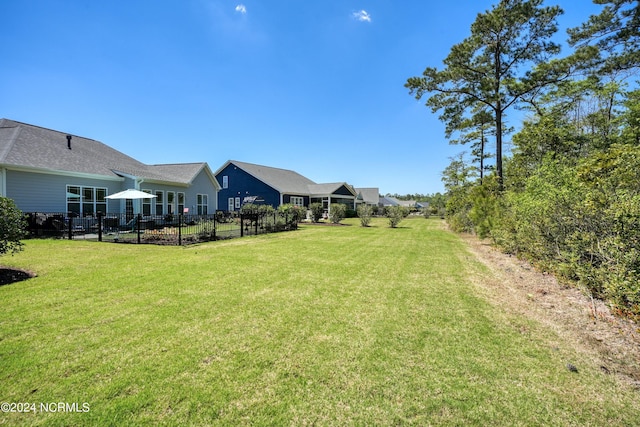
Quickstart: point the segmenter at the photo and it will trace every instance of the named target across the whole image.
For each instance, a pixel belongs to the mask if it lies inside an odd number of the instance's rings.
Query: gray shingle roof
[[[339,183],[330,183],[318,184],[308,185],[311,196],[325,196],[333,193],[343,186],[351,190],[355,191],[349,184],[343,182]]]
[[[227,164],[231,163],[239,167],[246,172],[284,194],[309,194],[309,185],[316,185],[313,181],[301,175],[295,171],[265,166],[231,160],[225,164],[224,168]]]
[[[344,182],[318,184],[298,173],[294,171],[232,160],[228,160],[215,174],[217,175],[230,164],[234,164],[246,172],[280,192],[282,194],[306,195],[315,196],[325,196],[333,193],[344,185],[346,187],[356,195],[355,188]]]
[[[362,197],[362,199],[365,203],[377,205],[379,201],[379,197],[380,197],[378,188],[356,188],[356,190]]]
[[[6,119],[0,119],[0,165],[43,170],[94,175],[111,178],[119,178],[122,173],[145,179],[184,184],[188,184],[206,164],[200,163],[169,165],[146,165],[96,140],[73,135],[70,143],[72,148],[68,149],[67,133],[44,128]]]

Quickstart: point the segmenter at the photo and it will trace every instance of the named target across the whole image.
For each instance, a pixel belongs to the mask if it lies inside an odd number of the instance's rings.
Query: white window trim
[[[196,195],[196,207],[198,214],[205,211],[206,210],[207,214],[209,213],[208,194],[200,193]],[[205,207],[206,209],[202,209],[202,207]]]

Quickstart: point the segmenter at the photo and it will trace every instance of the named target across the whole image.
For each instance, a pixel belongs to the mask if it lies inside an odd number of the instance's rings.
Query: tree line
[[[566,36],[570,52],[564,56],[557,41],[558,19],[564,11],[558,6],[543,6],[542,0],[501,0],[489,10],[477,15],[467,38],[452,47],[441,68],[427,67],[422,75],[409,78],[405,85],[413,96],[422,101],[445,123],[445,136],[450,143],[468,145],[472,151],[455,157],[442,174],[446,192],[446,217],[453,230],[472,232],[488,238],[505,251],[527,258],[566,281],[578,285],[594,296],[605,299],[621,313],[640,318],[640,94],[635,77],[640,65],[640,4],[635,0],[592,0],[602,8],[578,27],[569,29]],[[516,131],[507,121],[510,111],[522,111],[526,116]],[[503,147],[509,135],[512,149],[505,156]]]

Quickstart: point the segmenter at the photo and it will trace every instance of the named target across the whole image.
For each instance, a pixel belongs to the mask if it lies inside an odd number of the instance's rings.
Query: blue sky
[[[440,67],[452,46],[466,38],[476,15],[489,9],[497,0],[432,1],[352,0],[117,0],[103,1],[69,0],[3,1],[0,39],[3,43],[3,59],[0,68],[0,116],[98,140],[148,164],[207,161],[214,172],[230,159],[294,170],[317,182],[347,182],[358,187],[378,187],[381,193],[442,193],[441,172],[464,147],[448,145],[436,114],[410,96],[404,87],[407,77],[420,75],[427,66]],[[586,0],[565,0],[546,4],[558,4],[566,11],[559,21],[563,41],[565,28],[578,25],[601,8]]]

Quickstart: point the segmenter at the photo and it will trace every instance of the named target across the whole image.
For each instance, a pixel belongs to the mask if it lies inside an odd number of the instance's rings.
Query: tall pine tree
[[[426,104],[435,112],[441,110],[440,119],[446,123],[448,128],[456,129],[464,120],[465,114],[482,104],[492,113],[496,132],[496,172],[501,189],[503,184],[503,135],[505,111],[522,101],[527,96],[567,76],[568,72],[561,61],[551,61],[560,51],[560,46],[551,40],[557,29],[556,18],[564,12],[558,7],[542,7],[543,0],[502,0],[490,10],[478,15],[471,27],[471,35],[458,44],[454,45],[444,61],[445,68],[441,70],[431,67],[426,68],[422,76],[409,78],[405,85],[418,100],[429,94]]]

